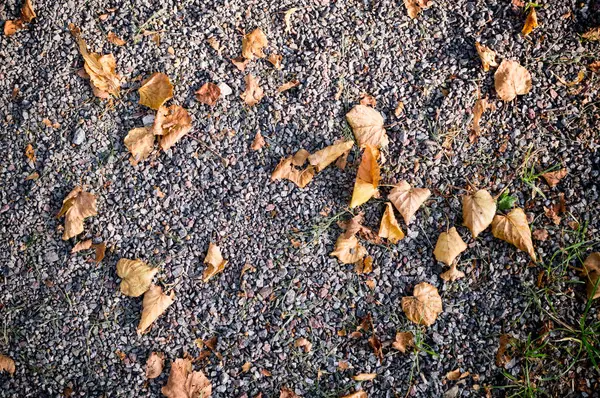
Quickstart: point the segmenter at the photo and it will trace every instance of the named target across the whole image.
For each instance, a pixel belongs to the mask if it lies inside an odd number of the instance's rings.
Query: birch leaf
[[[192,127],[191,117],[190,116],[186,109],[178,105],[172,105],[168,107],[162,106],[158,109],[152,128],[153,135],[160,135],[160,145],[162,150],[166,151],[180,140],[184,136],[191,131]]]
[[[136,331],[140,335],[146,332],[147,330],[159,316],[163,314],[168,307],[173,303],[175,296],[173,292],[169,295],[165,294],[160,286],[153,285],[149,288],[144,295],[142,306],[143,307],[140,321]]]
[[[173,87],[168,76],[163,73],[154,73],[149,78],[144,81],[142,85],[138,90],[140,96],[139,103],[152,109],[157,110],[167,101],[173,97]]]
[[[490,67],[497,67],[498,65],[496,61],[496,53],[492,50],[486,46],[476,42],[475,45],[478,54],[482,63],[482,66],[485,72],[489,71]]]
[[[350,206],[352,208],[359,206],[365,203],[378,192],[378,187],[381,176],[380,175],[380,169],[377,160],[379,156],[379,151],[370,145],[366,145],[361,162],[359,166]]]
[[[408,319],[414,323],[417,324],[428,326],[432,325],[443,310],[441,298],[439,295],[438,290],[433,286],[423,281],[414,287],[413,296],[403,297],[402,300],[402,308]]]
[[[161,388],[162,394],[168,398],[209,398],[212,393],[212,384],[202,371],[192,371],[192,363],[190,359],[178,358],[171,364],[171,368],[167,384]]]
[[[129,131],[124,140],[125,145],[132,155],[129,160],[132,165],[136,165],[149,157],[154,147],[155,137],[150,128],[146,127],[136,128]]]
[[[133,260],[122,258],[117,262],[117,274],[122,280],[120,286],[120,290],[124,295],[132,297],[138,297],[145,293],[151,286],[154,275],[158,272],[158,268],[151,267],[139,259]]]
[[[259,27],[250,33],[245,35],[242,40],[242,56],[246,59],[251,60],[256,57],[260,58],[264,58],[263,48],[268,45],[268,41],[266,36]]]
[[[448,281],[454,281],[461,278],[465,277],[465,274],[461,271],[457,269],[457,265],[456,263],[452,263],[449,270],[441,274],[440,276],[443,280]]]
[[[403,217],[407,226],[409,224],[413,216],[423,203],[429,198],[430,194],[429,189],[423,188],[414,188],[407,182],[403,180],[396,185],[389,194],[388,198],[393,204]]]
[[[342,235],[337,239],[334,251],[330,255],[338,258],[342,263],[347,264],[352,264],[357,262],[361,260],[366,256],[367,252],[365,248],[359,243],[357,238],[353,235],[349,237]]]
[[[511,101],[519,95],[523,95],[529,93],[532,87],[532,80],[531,75],[527,69],[520,65],[517,61],[507,60],[503,60],[494,75],[495,87],[497,93],[500,98],[505,101]]]
[[[309,166],[304,169],[299,169],[294,166],[293,162],[294,160],[293,156],[282,159],[273,172],[271,176],[271,180],[274,181],[281,179],[286,179],[292,182],[302,189],[313,179],[315,172],[314,166]]]
[[[434,252],[435,258],[449,266],[452,265],[458,255],[467,249],[467,246],[458,233],[455,227],[453,227],[446,232],[442,232],[439,237]]]
[[[530,228],[527,222],[527,218],[523,210],[519,208],[515,208],[507,215],[496,215],[493,220],[492,225],[492,232],[495,237],[505,241],[514,245],[519,249],[529,254],[531,258],[535,261],[536,257],[532,241]]]
[[[378,149],[387,146],[389,142],[384,126],[384,122],[383,118],[379,112],[372,108],[361,104],[355,106],[346,114],[346,118],[353,132],[357,142],[361,148],[370,145]]]
[[[246,87],[244,92],[239,97],[249,106],[253,106],[257,104],[264,96],[264,91],[259,85],[258,79],[249,73],[245,78]]]
[[[491,224],[496,212],[496,203],[494,199],[488,191],[481,189],[473,194],[469,193],[463,196],[462,203],[462,209],[464,224],[471,232],[474,238],[475,238]]]
[[[392,347],[397,350],[405,354],[408,348],[414,347],[414,336],[412,332],[398,332],[396,334],[394,342],[392,343]]]

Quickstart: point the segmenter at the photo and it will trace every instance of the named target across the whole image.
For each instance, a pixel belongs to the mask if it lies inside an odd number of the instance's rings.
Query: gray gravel
[[[38,17],[27,29],[9,37],[0,36],[0,283],[0,352],[12,356],[18,365],[14,376],[0,375],[0,397],[57,397],[72,388],[72,397],[158,397],[169,372],[147,382],[144,375],[146,357],[153,351],[163,351],[168,360],[200,353],[194,341],[217,336],[222,361],[213,356],[194,365],[211,379],[215,397],[276,396],[283,385],[306,397],[334,397],[362,388],[372,397],[480,396],[484,386],[503,386],[509,383],[493,362],[500,333],[509,333],[522,340],[538,333],[545,319],[528,290],[534,289],[541,267],[529,267],[527,256],[484,232],[460,258],[465,279],[445,284],[431,252],[439,233],[454,224],[466,241],[470,236],[461,221],[460,191],[469,181],[498,195],[507,186],[533,219],[533,228],[548,228],[550,239],[535,244],[544,260],[576,239],[565,218],[555,227],[542,211],[564,191],[571,216],[588,225],[585,239],[598,239],[600,176],[598,101],[599,75],[589,74],[578,94],[569,94],[555,76],[570,80],[599,53],[599,45],[580,41],[577,34],[600,23],[599,2],[554,1],[538,11],[541,26],[527,39],[519,34],[525,17],[507,1],[437,1],[416,20],[410,20],[401,1],[205,1],[33,1]],[[404,178],[434,192],[398,246],[366,245],[375,262],[373,292],[364,284],[366,278],[328,256],[340,231],[335,224],[323,231],[315,227],[347,208],[352,190],[359,155],[355,149],[345,172],[329,167],[304,189],[268,179],[279,159],[301,148],[316,151],[349,133],[343,116],[364,92],[374,95],[389,127],[390,147],[383,173],[387,185]],[[137,104],[139,80],[158,70],[167,73],[176,86],[173,102],[190,109],[198,141],[188,137],[139,166],[131,167],[123,140],[129,129],[151,123],[153,112]],[[403,355],[386,346],[384,363],[379,364],[366,340],[337,335],[341,329],[351,333],[366,314],[372,314],[377,335],[386,343],[399,331],[416,329],[401,312],[399,301],[423,280],[440,288],[445,312],[421,335],[434,354]],[[176,301],[144,337],[135,335],[142,301],[120,295],[115,264],[122,257],[143,259],[160,268],[158,283],[175,285]],[[63,242],[56,214],[65,195],[81,183],[98,196],[98,216],[86,219],[84,237],[106,242],[110,250],[98,266],[85,253],[69,254],[74,242]],[[93,97],[89,83],[76,74],[84,63],[66,26],[71,22],[79,26],[92,50],[113,53],[127,82],[113,107]],[[228,60],[241,54],[241,31],[248,31],[260,25],[269,39],[269,51],[283,54],[283,70],[277,71],[264,60],[251,63],[246,71],[259,77],[267,96],[256,106],[247,110],[240,99],[245,77]],[[495,50],[501,59],[518,59],[534,76],[532,93],[507,104],[496,100],[491,72],[483,72],[473,45],[478,40]],[[531,200],[531,190],[519,178],[519,166],[532,147],[538,171],[563,162],[570,173],[555,189],[537,181],[546,196]],[[562,320],[575,325],[583,310],[585,290],[575,270],[568,270],[554,299]],[[583,360],[546,392],[552,396],[592,396],[569,386],[598,387],[599,375]],[[469,145],[468,128],[478,86],[498,107],[483,116],[483,137]],[[206,284],[201,282],[204,256],[211,240],[219,245],[229,264],[223,273]],[[197,103],[192,93],[208,80],[232,91],[213,108]],[[363,205],[367,225],[377,228],[385,204],[381,198]],[[24,180],[33,171],[23,154],[29,142],[36,148],[38,180]],[[16,18],[21,1],[7,0],[0,5],[0,20]],[[444,374],[457,368],[480,376],[458,383],[445,380]],[[284,34],[283,12],[296,5],[292,34]],[[257,130],[269,144],[260,153],[249,150]],[[314,344],[310,354],[292,346],[297,337],[306,337]],[[300,88],[278,95],[276,87],[296,77]],[[353,382],[352,374],[377,372],[375,382]],[[128,42],[120,48],[105,40],[110,30]],[[222,58],[205,42],[212,35],[223,45]],[[159,45],[139,32],[143,29],[162,32]],[[448,135],[454,136],[451,154],[441,147]],[[405,104],[405,114],[393,116],[398,100]],[[522,367],[515,361],[507,371],[519,376]],[[354,369],[337,370],[339,361],[348,361]],[[60,129],[47,128],[42,119],[60,123]],[[248,360],[254,367],[242,374],[241,367]],[[304,242],[300,249],[292,246],[290,238]],[[504,396],[505,390],[493,388],[493,396]],[[598,317],[598,304],[593,305],[591,317]],[[241,275],[245,263],[255,268]]]

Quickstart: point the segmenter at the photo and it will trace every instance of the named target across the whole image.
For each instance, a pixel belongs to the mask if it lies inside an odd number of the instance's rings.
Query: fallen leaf
[[[228,261],[223,259],[220,249],[218,246],[211,242],[209,246],[207,254],[203,262],[208,265],[203,274],[203,282],[208,282],[210,278],[223,271]]]
[[[4,24],[4,35],[6,36],[10,36],[14,34],[19,30],[24,29],[24,24],[22,20],[21,19],[18,19],[14,20],[6,20]]]
[[[249,60],[244,58],[245,57],[239,57],[231,59],[231,61],[237,69],[241,71],[242,72],[244,72],[249,62]]]
[[[457,264],[454,263],[450,265],[450,269],[441,274],[440,276],[443,280],[448,281],[455,281],[457,280],[465,277],[465,274],[461,271],[457,269]]]
[[[479,98],[475,103],[473,110],[473,120],[471,126],[471,130],[474,134],[470,134],[470,142],[473,143],[475,142],[481,131],[480,124],[481,118],[484,112],[489,109],[494,111],[496,107],[488,102],[487,98]]]
[[[398,101],[398,103],[394,111],[395,116],[398,117],[403,113],[404,109],[404,105],[403,101]]]
[[[272,375],[272,374],[269,370],[265,369],[261,369],[261,374],[262,374],[266,377],[271,377]]]
[[[330,255],[338,258],[342,263],[347,264],[352,264],[357,262],[364,258],[367,254],[366,249],[359,243],[357,238],[353,235],[348,237],[342,235],[337,239],[334,251]]]
[[[35,167],[36,158],[35,151],[32,145],[33,144],[28,144],[25,150],[25,155],[29,162],[31,166]]]
[[[108,33],[107,38],[108,41],[118,46],[123,46],[127,43],[122,39],[120,38],[112,31]]]
[[[453,264],[458,255],[467,249],[467,246],[458,233],[455,227],[453,227],[446,232],[442,232],[439,236],[436,246],[433,253],[438,261],[442,262],[449,266]]]
[[[403,180],[396,184],[388,196],[388,198],[403,217],[406,225],[410,223],[411,219],[419,208],[430,196],[430,190],[425,188],[414,188],[407,182]]]
[[[557,210],[554,208],[555,206],[548,208],[544,206],[544,214],[554,222],[554,224],[558,225],[560,224],[562,219],[558,214]]]
[[[451,381],[458,380],[459,380],[461,375],[460,368],[458,368],[454,370],[449,372],[446,374],[446,378]]]
[[[600,39],[600,27],[596,27],[589,30],[581,36],[583,38],[590,41],[599,41]]]
[[[488,191],[481,189],[474,193],[468,193],[462,197],[462,211],[464,224],[471,232],[474,238],[475,238],[491,224],[496,212],[496,203],[494,199]]]
[[[131,129],[123,141],[125,145],[132,155],[129,160],[132,165],[136,165],[149,157],[154,147],[155,136],[150,128],[145,127]]]
[[[162,394],[169,398],[207,398],[211,396],[212,392],[212,386],[210,381],[202,371],[192,371],[192,363],[189,359],[179,358],[172,362],[169,377],[166,385],[161,388]]]
[[[152,285],[146,292],[144,295],[142,306],[143,307],[140,321],[136,331],[140,335],[146,332],[146,331],[159,316],[163,314],[166,309],[174,302],[175,295],[172,291],[170,295],[165,294],[160,286]]]
[[[485,72],[489,71],[490,67],[497,67],[498,65],[496,61],[496,53],[492,50],[486,46],[476,42],[475,45],[478,54],[482,63],[482,66]]]
[[[279,398],[301,398],[291,390],[286,387],[282,387],[280,391],[280,393]]]
[[[251,369],[252,365],[250,362],[245,362],[242,366],[242,372],[246,373],[247,372]]]
[[[384,126],[384,122],[383,118],[379,112],[372,108],[360,104],[353,107],[346,115],[347,122],[351,127],[357,142],[361,148],[370,145],[376,148],[386,147],[389,142]]]
[[[191,118],[186,109],[178,105],[172,105],[168,107],[162,106],[158,109],[152,128],[153,134],[162,136],[160,139],[161,150],[166,151],[175,144],[192,129]]]
[[[240,96],[243,101],[249,106],[253,106],[257,104],[264,97],[264,93],[263,89],[259,86],[257,78],[250,74],[245,77],[246,88],[244,92]]]
[[[282,68],[281,62],[283,58],[282,55],[273,53],[269,55],[269,56],[267,59],[276,69],[281,70]]]
[[[266,36],[260,28],[258,28],[243,37],[242,42],[242,56],[246,59],[251,60],[256,57],[260,58],[264,58],[263,48],[268,45],[268,41]]]
[[[536,12],[535,7],[531,7],[528,15],[525,22],[524,26],[522,30],[522,34],[525,36],[529,35],[533,30],[534,28],[538,27],[537,13]]]
[[[312,343],[308,340],[305,338],[298,338],[294,344],[296,348],[301,347],[304,351],[306,353],[310,352],[312,348]]]
[[[84,223],[83,222],[85,218],[97,215],[96,201],[96,197],[93,193],[84,192],[82,186],[78,186],[72,190],[63,201],[63,204],[56,218],[65,217],[65,224],[62,239],[67,240],[80,234],[83,230]]]
[[[496,92],[501,99],[505,101],[511,101],[519,95],[528,94],[532,87],[532,80],[531,75],[528,70],[520,65],[517,61],[507,60],[503,60],[494,75],[495,85]]]
[[[545,229],[535,229],[532,234],[533,238],[539,241],[545,241],[548,239],[549,235],[548,231]]]
[[[364,93],[364,95],[363,93],[359,102],[361,105],[373,107],[374,108],[375,107],[377,102],[375,98],[372,96],[368,94]]]
[[[356,391],[356,392],[346,395],[345,395],[340,398],[368,398],[368,396],[366,392],[362,391]]]
[[[374,334],[368,339],[370,345],[373,350],[375,355],[378,359],[380,363],[382,363],[384,359],[384,358],[382,350],[382,346],[381,342],[378,337]]]
[[[19,30],[24,29],[27,23],[32,21],[36,16],[34,11],[30,0],[25,0],[21,9],[21,14],[19,19],[13,20],[9,20],[5,21],[4,29],[4,33],[7,37],[15,33]]]
[[[497,351],[495,360],[496,366],[503,368],[512,360],[511,356],[509,355],[508,348],[514,344],[515,339],[510,336],[511,335],[506,334],[502,334],[500,337],[499,346]]]
[[[92,245],[92,239],[88,239],[86,240],[78,242],[73,248],[72,247],[71,254],[77,253],[77,252],[90,249]]]
[[[507,215],[496,215],[493,220],[492,225],[492,232],[495,237],[505,241],[514,245],[519,249],[528,253],[535,262],[536,257],[531,237],[531,232],[527,220],[527,218],[523,210],[519,208],[515,208]]]
[[[511,2],[514,7],[519,8],[526,6],[523,0],[512,0]]]
[[[572,81],[568,81],[561,77],[556,75],[556,76],[560,83],[569,88],[574,87],[578,85],[584,80],[586,76],[586,72],[585,68],[582,68],[578,73],[577,77]],[[571,90],[567,92],[571,93]]]
[[[21,19],[25,22],[31,22],[35,17],[36,19],[36,14],[34,10],[32,5],[31,0],[25,0],[22,6],[21,11]]]
[[[200,89],[195,92],[196,98],[199,102],[210,106],[214,106],[221,95],[221,91],[218,85],[210,82],[206,82]]]
[[[104,259],[106,250],[106,244],[104,243],[101,243],[97,244],[93,244],[92,246],[95,250],[95,263],[99,263]]]
[[[392,347],[397,350],[405,354],[408,348],[414,347],[414,336],[412,332],[397,332],[395,338],[394,342],[392,343]]]
[[[255,151],[259,150],[260,149],[265,145],[265,141],[263,137],[260,132],[257,132],[251,145],[251,149]]]
[[[371,273],[373,269],[372,265],[373,263],[373,259],[370,255],[355,263],[355,271],[358,275]]]
[[[380,168],[377,162],[379,155],[378,149],[368,144],[367,144],[364,151],[361,162],[358,169],[350,206],[352,208],[359,206],[365,203],[378,192],[378,186],[381,178],[380,173]]]
[[[140,96],[139,103],[152,109],[157,110],[167,101],[173,97],[173,87],[168,76],[166,74],[157,72],[153,74],[143,82],[141,87],[137,90]]]
[[[280,93],[284,92],[292,88],[298,87],[300,85],[300,81],[296,79],[295,79],[281,85],[277,90]]]
[[[149,289],[152,284],[153,277],[160,269],[151,267],[139,259],[133,260],[122,258],[117,262],[117,274],[122,280],[120,286],[120,290],[124,295],[132,297],[138,297],[145,293]]]
[[[222,48],[220,44],[217,39],[213,36],[212,36],[207,39],[208,44],[217,52],[219,56],[221,56]]]
[[[16,369],[15,363],[13,359],[5,355],[1,354],[0,355],[0,373],[4,371],[12,375],[15,373]]]
[[[373,380],[376,378],[377,374],[375,373],[361,373],[354,376],[353,377],[354,380],[357,381],[368,381]]]
[[[295,7],[293,7],[286,11],[284,15],[285,30],[285,34],[291,33],[292,29],[291,18],[294,13],[299,9]]]
[[[292,160],[292,164],[295,166],[301,167],[305,164],[307,160],[310,155],[310,153],[304,149],[300,149],[293,155]]]
[[[412,19],[416,18],[420,12],[424,9],[428,8],[431,4],[431,0],[404,0],[404,4],[407,10],[409,17]]]
[[[555,187],[560,181],[562,179],[568,174],[568,172],[566,168],[562,168],[562,169],[556,171],[543,173],[541,176],[546,180],[547,184],[551,187]]]
[[[596,73],[600,72],[600,60],[597,60],[588,65],[588,67],[592,72]]]
[[[324,148],[310,155],[308,158],[309,163],[314,166],[317,172],[321,171],[341,156],[349,152],[354,145],[353,141],[349,140],[344,142],[338,143]]]
[[[586,284],[587,296],[588,300],[596,299],[600,297],[600,252],[594,252],[587,257],[583,265],[583,274],[586,280]],[[596,287],[595,294],[594,291],[595,286]]]
[[[35,180],[39,179],[39,174],[38,172],[34,172],[30,174],[25,178],[26,182],[28,180]]]
[[[293,156],[281,160],[271,175],[271,180],[274,181],[281,179],[286,179],[292,182],[302,189],[313,179],[315,172],[314,166],[309,166],[302,170],[295,167],[293,163]]]
[[[415,286],[413,292],[413,296],[402,297],[402,308],[408,319],[414,323],[422,325],[429,326],[433,324],[438,316],[443,310],[441,298],[436,288],[430,284],[425,282],[422,282]]]
[[[146,368],[146,379],[153,379],[157,377],[162,373],[164,365],[164,354],[159,352],[152,352],[147,361]]]
[[[385,210],[381,220],[380,227],[378,235],[383,238],[387,238],[392,244],[396,244],[400,240],[402,240],[405,236],[398,223],[395,216],[392,204],[388,202]]]

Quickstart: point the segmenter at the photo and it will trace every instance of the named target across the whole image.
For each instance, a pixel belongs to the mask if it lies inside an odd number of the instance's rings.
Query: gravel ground
[[[483,396],[484,386],[501,387],[511,383],[493,363],[500,334],[509,333],[521,340],[538,333],[545,319],[532,293],[541,267],[530,264],[526,255],[485,232],[475,241],[463,226],[458,230],[470,246],[459,261],[466,278],[449,284],[439,278],[442,268],[431,255],[438,235],[449,226],[462,224],[460,197],[468,181],[497,195],[507,186],[533,219],[533,229],[548,229],[549,240],[534,243],[543,259],[577,239],[566,217],[558,227],[542,211],[563,191],[572,217],[587,225],[586,241],[600,237],[598,97],[599,75],[589,73],[575,94],[559,83],[557,76],[570,80],[600,52],[598,44],[580,41],[578,34],[600,23],[600,3],[559,0],[537,10],[541,26],[525,39],[519,34],[525,17],[507,1],[437,1],[416,20],[410,20],[401,1],[279,1],[173,0],[33,2],[38,18],[26,29],[10,37],[0,36],[0,245],[0,352],[14,357],[18,367],[14,376],[0,374],[0,397],[10,397],[106,397],[160,396],[160,387],[167,382],[168,367],[158,379],[145,380],[145,360],[152,351],[162,351],[169,360],[199,353],[195,340],[218,336],[218,353],[194,365],[210,377],[215,397],[276,397],[283,385],[306,397],[336,397],[362,388],[372,397],[416,396],[422,397]],[[389,127],[390,146],[383,172],[387,185],[403,179],[432,190],[432,196],[409,227],[406,239],[393,246],[366,245],[375,262],[373,292],[365,284],[366,278],[328,256],[340,231],[331,218],[348,208],[359,155],[355,148],[346,171],[330,167],[302,190],[285,181],[271,182],[269,176],[280,159],[302,148],[313,152],[350,133],[343,116],[364,92],[374,95]],[[154,113],[138,104],[139,80],[158,70],[168,74],[176,87],[173,102],[188,108],[194,121],[192,136],[134,168],[122,138]],[[402,313],[399,301],[423,280],[437,286],[442,294],[444,311],[435,324],[420,334],[432,353],[402,354],[386,346],[384,362],[379,364],[366,339],[338,335],[339,330],[353,331],[365,314],[372,314],[376,332],[384,342],[392,341],[397,331],[417,330]],[[158,281],[175,287],[176,301],[145,336],[136,335],[142,300],[121,295],[115,264],[121,257],[140,258],[160,268]],[[79,183],[98,196],[98,216],[87,219],[84,235],[109,245],[106,258],[97,266],[86,253],[69,254],[74,242],[61,241],[61,221],[55,218],[64,197]],[[71,22],[79,26],[92,50],[113,53],[126,82],[122,97],[111,106],[93,96],[88,82],[76,74],[84,63],[66,26]],[[269,51],[284,54],[281,72],[261,59],[246,70],[259,77],[267,95],[256,107],[246,108],[240,99],[245,77],[228,61],[241,53],[241,33],[261,26],[269,39]],[[533,91],[509,104],[498,101],[493,88],[493,72],[483,72],[474,47],[476,39],[495,50],[501,59],[517,59],[533,73]],[[599,374],[583,359],[560,379],[543,387],[550,396],[598,396]],[[558,284],[553,300],[562,321],[576,325],[585,305],[585,291],[575,270],[568,270]],[[520,178],[520,166],[530,150],[538,171],[562,163],[570,173],[555,189],[538,180],[543,195],[531,200],[531,189]],[[496,104],[498,110],[484,114],[482,138],[470,145],[467,131],[478,88]],[[201,281],[204,257],[210,241],[219,244],[229,263],[224,272],[207,283]],[[212,108],[197,103],[192,93],[207,81],[229,84],[233,92]],[[369,226],[377,228],[384,209],[383,198],[362,206]],[[17,18],[21,1],[7,0],[0,5],[0,20]],[[23,154],[29,142],[36,149],[38,180],[24,181],[33,169]],[[443,377],[456,367],[475,375],[457,384]],[[277,95],[276,87],[294,77],[302,83],[298,89]],[[296,5],[292,33],[285,33],[283,13]],[[269,144],[257,153],[249,147],[258,130]],[[297,337],[307,337],[314,346],[308,354],[292,345]],[[354,382],[351,375],[371,372],[379,374],[373,382]],[[105,40],[110,30],[128,42],[121,48]],[[205,41],[214,35],[224,47],[220,57]],[[523,368],[514,360],[505,371],[521,378]],[[143,30],[160,31],[160,44],[139,33]],[[394,117],[397,101],[404,101],[405,113]],[[43,118],[60,123],[59,129],[45,127]],[[347,361],[353,368],[339,371],[338,362]],[[503,396],[508,390],[492,388],[492,396]],[[243,374],[241,365],[251,361],[251,370]],[[557,351],[557,363],[570,357]],[[598,318],[597,302],[589,315]],[[245,263],[255,270],[242,273]],[[290,239],[304,243],[296,249]]]

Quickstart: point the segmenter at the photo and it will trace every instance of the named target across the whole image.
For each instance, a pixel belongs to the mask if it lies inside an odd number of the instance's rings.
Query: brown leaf
[[[494,199],[488,191],[482,189],[472,194],[470,192],[463,196],[462,203],[462,211],[464,224],[471,232],[474,238],[475,238],[491,224],[496,212],[496,203]]]
[[[36,158],[35,151],[32,145],[33,144],[28,144],[25,150],[25,155],[28,160],[29,160],[30,164],[30,165],[35,166]]]
[[[152,284],[153,277],[160,269],[151,267],[139,259],[133,260],[122,258],[117,262],[117,274],[122,280],[120,286],[120,290],[124,295],[132,297],[138,297],[145,293],[149,289]]]
[[[214,106],[221,95],[221,91],[218,85],[210,82],[206,82],[200,89],[195,92],[196,98],[199,102],[210,106]]]
[[[137,328],[137,333],[141,335],[146,332],[146,331],[159,316],[163,314],[166,309],[174,302],[175,295],[172,291],[170,295],[164,294],[162,288],[156,285],[152,285],[148,291],[144,295],[142,306],[143,306],[140,322]]]
[[[588,67],[592,72],[596,73],[600,72],[600,60],[597,60],[588,65]]]
[[[208,251],[206,256],[203,262],[208,265],[203,274],[203,282],[207,282],[214,276],[219,273],[223,271],[228,261],[223,259],[220,249],[218,246],[211,242],[209,245]]]
[[[407,10],[409,17],[412,19],[416,18],[420,12],[424,9],[428,8],[431,4],[431,0],[404,0],[404,4]]]
[[[528,253],[535,262],[536,257],[531,237],[531,232],[527,220],[527,218],[523,210],[519,208],[515,208],[507,215],[496,215],[493,220],[492,225],[492,232],[495,237],[503,240],[514,245],[519,249]]]
[[[16,369],[15,363],[13,359],[5,355],[1,354],[0,355],[0,373],[4,371],[12,375],[15,373]]]
[[[251,149],[255,151],[259,150],[260,149],[265,145],[265,141],[263,137],[260,132],[257,132],[251,145]]]
[[[376,103],[377,103],[376,99],[372,96],[368,94],[364,93],[363,93],[359,102],[361,105],[373,107],[373,108],[376,107]]]
[[[461,271],[457,269],[457,265],[458,264],[454,263],[450,265],[450,270],[446,271],[440,275],[441,278],[446,281],[454,281],[461,278],[465,277],[465,274]]]
[[[414,347],[414,336],[412,332],[397,332],[396,335],[395,340],[392,345],[392,347],[398,350],[403,353],[406,353],[407,349]]]
[[[352,129],[358,145],[362,148],[368,145],[370,145],[376,148],[386,147],[389,142],[384,126],[384,120],[380,113],[373,108],[359,104],[355,106],[345,115],[348,123]]]
[[[371,273],[373,269],[372,265],[373,263],[373,258],[370,256],[368,256],[363,259],[355,263],[355,271],[358,275]]]
[[[21,15],[19,19],[13,20],[9,20],[5,21],[4,29],[4,33],[7,37],[26,27],[26,23],[31,22],[36,16],[34,11],[30,0],[25,0],[21,9]]]
[[[192,363],[189,359],[179,358],[172,362],[169,377],[166,385],[162,387],[161,392],[168,398],[207,398],[211,396],[212,392],[212,386],[210,381],[202,371],[192,371]]]
[[[399,117],[404,111],[404,105],[403,101],[398,101],[398,103],[394,111],[394,115],[397,117]]]
[[[388,198],[394,205],[403,217],[406,225],[410,223],[412,217],[423,203],[429,198],[430,194],[429,189],[423,188],[414,188],[407,182],[403,180],[396,185],[389,194]]]
[[[18,19],[14,20],[6,20],[4,24],[4,35],[6,36],[10,36],[14,34],[19,30],[24,29],[24,24],[22,20],[21,19]]]
[[[545,241],[548,239],[549,235],[548,231],[545,229],[535,229],[532,234],[533,238],[539,241]]]
[[[341,398],[368,398],[368,396],[366,392],[361,390],[362,391],[357,391],[353,393],[346,395],[342,396]]]
[[[591,29],[582,35],[582,39],[583,38],[590,41],[599,41],[600,39],[600,27],[596,27]]]
[[[295,167],[293,163],[294,159],[292,155],[290,157],[282,159],[273,172],[271,176],[271,180],[274,181],[281,179],[286,179],[292,182],[302,189],[313,179],[315,172],[313,165],[301,170]]]
[[[310,153],[304,149],[300,149],[293,155],[292,159],[292,163],[294,166],[301,167],[306,163],[306,161],[310,155]]]
[[[64,216],[65,220],[64,232],[62,238],[63,240],[67,240],[83,232],[83,222],[85,218],[97,215],[96,200],[96,195],[86,192],[84,192],[82,186],[78,186],[72,190],[63,201],[63,204],[57,216],[57,218]]]
[[[165,151],[175,144],[192,129],[191,118],[186,109],[178,105],[172,105],[168,107],[162,106],[158,110],[152,128],[153,135],[161,135],[160,142],[161,149]]]
[[[359,243],[357,238],[353,235],[348,237],[342,235],[338,237],[334,250],[330,255],[338,258],[342,263],[347,264],[352,264],[357,262],[364,258],[367,254],[366,249]]]
[[[453,227],[446,232],[442,232],[439,236],[436,246],[433,253],[438,261],[442,262],[449,266],[453,264],[458,255],[467,249],[467,246],[458,233],[455,227]]]
[[[282,387],[280,391],[280,393],[279,398],[301,398],[291,390],[286,387]]]
[[[34,10],[32,5],[31,0],[25,0],[22,6],[21,11],[21,19],[25,22],[31,22],[35,17],[36,19],[36,14]]]
[[[242,372],[244,373],[248,372],[251,368],[252,367],[252,363],[248,362],[245,362],[242,366]]]
[[[285,34],[287,34],[291,32],[292,31],[291,18],[294,13],[299,9],[295,7],[293,7],[286,11],[284,15],[285,30]]]
[[[307,353],[311,351],[312,347],[312,343],[308,340],[305,338],[299,338],[295,341],[294,345],[298,348],[299,347],[303,348],[304,352]]]
[[[375,373],[361,373],[354,376],[353,377],[354,380],[357,381],[368,381],[373,380],[376,378],[377,374]]]
[[[242,56],[246,59],[251,60],[256,57],[260,58],[264,58],[263,48],[268,45],[268,41],[266,36],[260,28],[258,28],[243,37],[242,42]]]
[[[533,30],[534,28],[538,27],[537,15],[536,12],[535,7],[531,7],[528,15],[525,22],[524,26],[522,30],[522,34],[525,36],[529,35]]]
[[[104,243],[101,243],[97,244],[93,244],[92,246],[95,250],[95,263],[99,263],[104,259],[106,250],[106,244]]]
[[[500,337],[499,346],[497,351],[496,356],[495,362],[498,367],[504,368],[506,364],[508,364],[512,359],[508,352],[509,347],[514,346],[515,339],[510,336],[511,335],[503,334]]]
[[[132,155],[129,160],[132,165],[136,165],[149,157],[154,147],[155,138],[151,129],[147,127],[143,127],[130,130],[124,140],[125,145]]]
[[[264,97],[264,93],[263,89],[259,86],[257,78],[250,74],[245,77],[246,88],[244,92],[240,96],[243,101],[249,106],[253,106],[257,104]]]
[[[458,368],[454,370],[449,372],[446,374],[446,378],[451,381],[459,380],[461,376],[461,373],[460,368]]]
[[[415,286],[413,293],[413,296],[403,297],[402,300],[402,308],[408,319],[417,324],[428,326],[432,325],[443,310],[441,298],[436,288],[428,283],[422,282]]]
[[[88,240],[80,241],[72,248],[71,253],[71,254],[76,253],[80,251],[87,250],[91,248],[92,244],[92,239],[86,239]]]
[[[528,70],[520,65],[517,61],[507,60],[503,60],[496,72],[494,76],[496,92],[501,99],[505,101],[511,101],[519,95],[528,94],[532,87],[532,80],[531,75]]]
[[[283,57],[279,54],[271,53],[273,54],[270,54],[267,60],[273,65],[276,69],[281,70],[282,68],[281,62]]]
[[[583,274],[586,280],[587,294],[588,300],[600,298],[600,252],[594,252],[587,257],[583,265]],[[595,294],[594,291],[595,286],[596,287]]]
[[[292,88],[298,87],[300,85],[300,81],[296,79],[295,79],[281,85],[277,90],[280,94],[281,93],[288,90]]]
[[[498,65],[496,61],[496,53],[492,50],[486,46],[476,42],[475,45],[478,54],[482,63],[482,66],[485,72],[489,71],[490,67],[497,67]]]
[[[481,118],[484,112],[489,109],[494,111],[496,107],[488,102],[487,98],[479,98],[475,103],[473,110],[473,120],[471,125],[471,129],[474,134],[472,137],[470,134],[471,143],[474,143],[476,139],[480,134],[481,130],[480,125]]]
[[[358,169],[350,206],[352,208],[359,206],[367,202],[372,197],[378,193],[378,186],[381,178],[380,173],[380,168],[377,162],[379,155],[378,149],[368,144],[367,144],[364,151],[361,162]]]
[[[380,363],[382,363],[384,359],[384,358],[382,350],[382,346],[381,342],[378,337],[374,334],[368,339],[370,345],[373,350],[375,355],[378,359]]]
[[[383,238],[387,238],[392,244],[395,244],[405,236],[398,223],[395,216],[392,204],[388,202],[385,210],[381,220],[380,227],[378,235]]]
[[[157,72],[153,74],[143,82],[141,87],[137,90],[140,96],[139,103],[152,109],[157,110],[167,101],[173,97],[173,87],[168,76],[166,74]]]
[[[30,174],[24,179],[27,180],[35,180],[39,179],[39,174],[38,172],[34,172]]]
[[[147,379],[153,379],[157,377],[162,373],[164,365],[164,354],[160,352],[152,352],[147,361],[146,368],[146,375]]]
[[[218,40],[213,36],[212,36],[207,39],[208,44],[217,52],[219,56],[221,56],[222,48]]]
[[[231,59],[231,61],[237,69],[241,71],[242,72],[244,72],[247,66],[250,61],[249,60],[244,58],[245,57],[238,57]]]
[[[354,142],[350,140],[332,145],[324,148],[312,154],[308,158],[308,160],[311,165],[315,166],[317,172],[321,171],[341,156],[347,153],[354,146]]]
[[[560,181],[562,179],[568,174],[568,170],[566,168],[562,168],[562,169],[556,171],[543,173],[541,176],[546,180],[547,184],[551,187],[555,187]]]
[[[123,39],[119,38],[114,32],[110,31],[107,35],[107,40],[112,43],[118,46],[124,46],[126,43]]]

